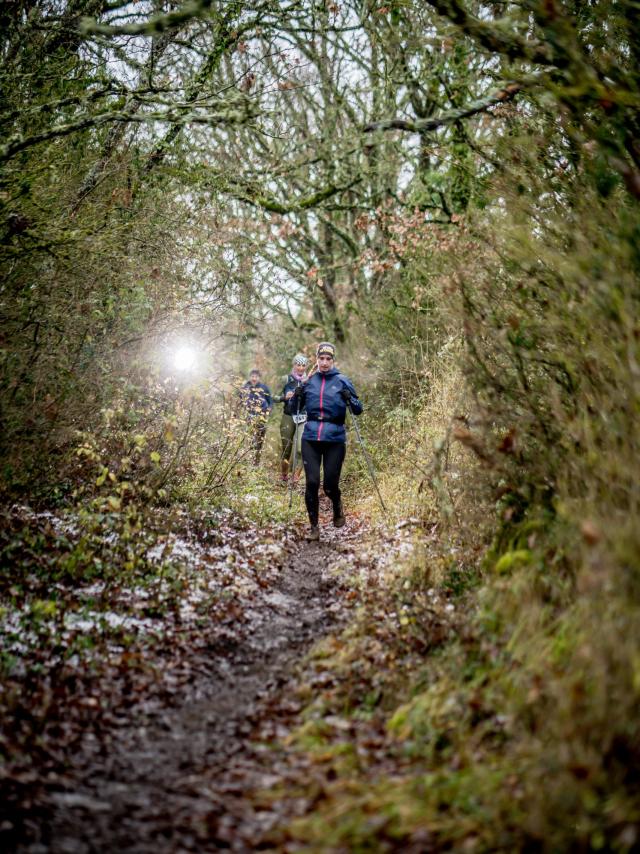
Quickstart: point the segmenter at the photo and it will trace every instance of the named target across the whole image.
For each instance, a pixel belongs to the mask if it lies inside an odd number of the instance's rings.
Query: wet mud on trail
[[[263,830],[268,830],[278,817],[256,814],[243,798],[244,787],[270,787],[269,750],[257,748],[250,738],[257,725],[269,717],[274,706],[287,705],[286,685],[293,667],[314,644],[346,622],[349,610],[334,566],[353,545],[359,533],[325,528],[320,543],[299,542],[284,564],[275,582],[266,587],[244,615],[246,629],[240,639],[222,637],[209,645],[206,666],[202,665],[178,702],[167,708],[159,704],[146,710],[135,705],[118,726],[87,733],[67,772],[65,790],[50,792],[36,839],[18,848],[19,852],[73,854],[117,851],[156,854],[181,851],[256,850]]]

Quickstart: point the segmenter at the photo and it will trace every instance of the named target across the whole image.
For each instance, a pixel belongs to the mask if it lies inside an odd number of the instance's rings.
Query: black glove
[[[292,400],[293,399],[297,401],[302,398],[303,392],[303,388],[301,384],[297,385],[294,391]]]
[[[347,387],[343,387],[339,393],[342,398],[345,402],[348,405],[351,401],[352,395],[350,391]]]

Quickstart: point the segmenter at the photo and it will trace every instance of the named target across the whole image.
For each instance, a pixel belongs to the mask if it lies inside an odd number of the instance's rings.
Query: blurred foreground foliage
[[[640,608],[639,446],[640,366],[638,205],[614,179],[604,190],[600,163],[587,152],[578,170],[567,170],[551,191],[555,154],[567,141],[553,117],[540,113],[534,140],[515,117],[512,135],[496,146],[504,166],[490,189],[500,204],[467,212],[445,236],[432,226],[405,221],[410,237],[380,299],[363,312],[369,336],[375,337],[375,416],[368,435],[383,473],[381,490],[395,522],[416,527],[413,556],[397,560],[373,608],[321,663],[332,676],[331,688],[307,702],[301,740],[296,742],[329,770],[321,798],[309,815],[292,823],[288,832],[304,850],[634,850],[640,840],[640,730],[638,725]],[[445,636],[434,617],[448,609],[422,600],[430,593],[446,596],[455,617]],[[408,640],[421,637],[426,654],[406,656]],[[404,622],[389,608],[390,601],[407,603]],[[332,727],[336,714],[351,723]],[[376,514],[374,495],[366,505]]]

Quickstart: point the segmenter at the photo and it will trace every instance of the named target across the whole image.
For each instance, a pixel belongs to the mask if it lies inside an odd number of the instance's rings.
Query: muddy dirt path
[[[227,816],[226,804],[235,785],[229,782],[229,763],[238,765],[251,750],[247,738],[267,706],[286,698],[280,697],[292,667],[314,643],[343,623],[347,614],[337,579],[330,571],[336,556],[335,532],[329,532],[334,542],[304,543],[289,557],[275,585],[267,588],[249,616],[250,629],[239,643],[212,649],[209,662],[180,704],[170,709],[137,710],[116,729],[99,737],[89,733],[70,770],[67,790],[53,793],[48,814],[40,827],[40,841],[18,850],[32,854],[80,854],[113,851],[160,854],[179,851],[252,850],[252,846],[234,837],[232,816]]]

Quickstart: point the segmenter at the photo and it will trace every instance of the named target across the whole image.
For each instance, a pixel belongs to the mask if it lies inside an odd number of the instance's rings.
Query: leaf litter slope
[[[283,528],[273,525],[258,537],[252,527],[238,528],[228,522],[218,527],[214,543],[207,544],[207,528],[197,524],[184,536],[166,539],[162,550],[179,553],[183,562],[197,565],[199,583],[204,568],[211,576],[233,563],[238,585],[229,582],[224,592],[194,605],[194,583],[186,583],[167,609],[148,609],[157,624],[151,643],[147,633],[149,618],[128,623],[128,631],[138,630],[140,635],[123,650],[111,637],[102,659],[93,650],[92,673],[73,672],[73,662],[52,666],[34,702],[43,748],[38,756],[9,726],[8,739],[13,739],[16,759],[5,767],[4,788],[9,794],[3,831],[7,843],[13,838],[18,850],[74,852],[121,849],[131,851],[215,850],[220,846],[235,847],[237,817],[225,805],[246,787],[236,778],[239,768],[252,769],[254,787],[265,772],[264,757],[256,766],[247,742],[254,726],[278,702],[292,666],[314,642],[347,620],[349,599],[333,570],[357,544],[358,527],[315,545],[295,542]],[[112,615],[125,600],[134,612],[132,592],[112,590],[109,601]],[[242,835],[261,836],[260,816],[253,813]],[[14,690],[25,677],[17,671],[13,677]],[[255,565],[262,548],[268,557]],[[12,709],[18,718],[24,708]]]

